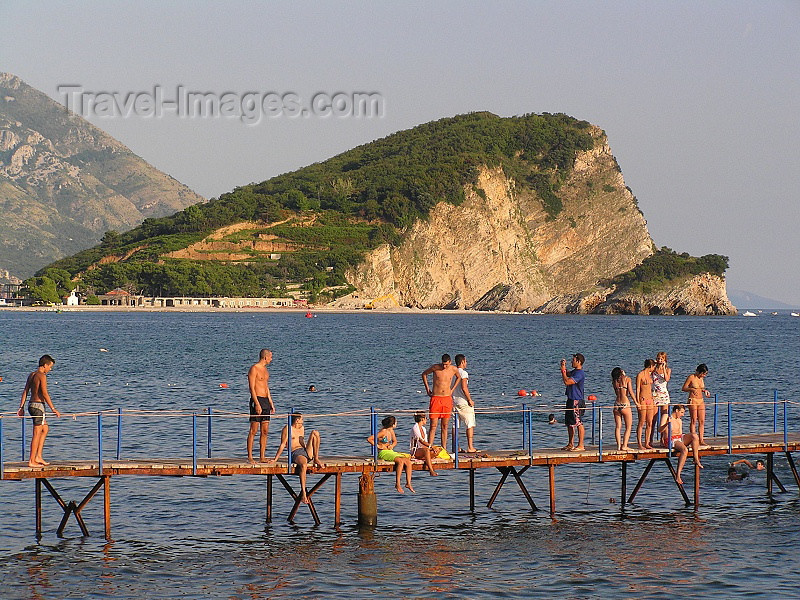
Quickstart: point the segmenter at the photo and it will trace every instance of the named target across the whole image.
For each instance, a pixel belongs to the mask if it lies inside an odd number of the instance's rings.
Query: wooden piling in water
[[[377,525],[377,497],[374,490],[374,474],[370,472],[363,472],[359,479],[358,508],[358,523],[361,526],[374,527]]]

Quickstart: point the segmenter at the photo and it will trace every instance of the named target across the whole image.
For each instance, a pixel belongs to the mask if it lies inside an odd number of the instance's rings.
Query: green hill
[[[346,269],[362,260],[365,252],[385,242],[397,244],[416,219],[425,219],[432,207],[443,200],[458,206],[464,199],[465,186],[476,185],[479,166],[499,166],[522,187],[534,191],[551,219],[563,209],[558,190],[571,171],[577,151],[592,149],[596,141],[589,123],[560,114],[536,114],[506,118],[483,112],[458,116],[428,123],[353,149],[327,160],[259,183],[240,187],[207,203],[194,205],[170,217],[146,219],[141,225],[123,234],[108,232],[100,245],[49,265],[81,278],[86,289],[99,293],[120,286],[150,294],[256,296],[281,293],[288,282],[302,283],[312,296],[332,297],[344,291]],[[252,227],[205,242],[217,230],[242,222],[253,223]],[[185,250],[200,247],[204,249],[201,253]],[[341,285],[341,292],[327,290]]]

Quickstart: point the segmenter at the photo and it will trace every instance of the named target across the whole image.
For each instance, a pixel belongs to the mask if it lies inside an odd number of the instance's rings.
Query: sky
[[[682,1],[378,2],[36,2],[5,0],[0,5],[0,71],[10,72],[62,103],[80,101],[82,114],[153,165],[208,198],[325,159],[353,147],[432,120],[473,111],[489,111],[502,116],[558,111],[601,126],[644,215],[655,244],[697,256],[713,253],[729,256],[728,290],[744,290],[800,308],[800,219],[798,149],[800,128],[800,1]],[[190,115],[170,103],[185,92],[201,92],[228,109],[224,115]],[[373,94],[373,113],[352,115],[350,99],[357,93]],[[109,97],[122,107],[112,111]]]

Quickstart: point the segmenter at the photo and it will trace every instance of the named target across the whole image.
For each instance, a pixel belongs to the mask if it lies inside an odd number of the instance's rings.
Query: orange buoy
[[[227,383],[221,383],[220,382],[219,387],[225,389],[229,387]]]
[[[530,393],[530,395],[535,397],[540,395],[537,390],[532,390]]]
[[[597,399],[596,395],[592,394],[590,394],[587,399],[591,402],[593,402],[593,403],[597,401]]]
[[[528,394],[527,390],[521,389],[518,391],[518,396],[527,396]]]

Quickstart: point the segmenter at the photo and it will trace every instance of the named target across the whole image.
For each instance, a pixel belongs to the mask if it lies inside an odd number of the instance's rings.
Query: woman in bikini
[[[697,433],[700,445],[705,445],[704,436],[704,426],[706,414],[705,402],[704,399],[710,396],[710,392],[705,389],[704,380],[708,373],[708,366],[702,362],[697,368],[694,374],[689,375],[683,385],[682,390],[688,393],[688,404],[690,416],[690,432]]]
[[[406,488],[413,493],[416,493],[411,484],[412,470],[411,459],[410,454],[395,452],[394,449],[397,444],[397,439],[395,434],[396,420],[395,416],[387,416],[382,421],[382,429],[378,431],[376,436],[368,436],[367,441],[373,445],[378,445],[378,459],[395,463],[396,479],[396,488],[399,493],[404,493],[401,484],[401,473],[405,468],[406,474]]]
[[[632,452],[632,449],[628,445],[632,427],[632,413],[629,398],[635,402],[635,397],[632,386],[631,380],[620,367],[615,367],[611,373],[612,386],[616,396],[613,411],[613,415],[615,423],[615,433],[614,433],[618,451]],[[625,428],[624,434],[621,438],[621,431],[623,423]]]
[[[653,431],[654,419],[656,411],[652,393],[652,373],[656,362],[652,359],[645,359],[643,370],[638,373],[636,379],[636,393],[635,400],[638,411],[638,423],[636,432],[637,436],[637,446],[641,449],[653,449],[651,442]],[[644,437],[641,435],[644,431]]]

